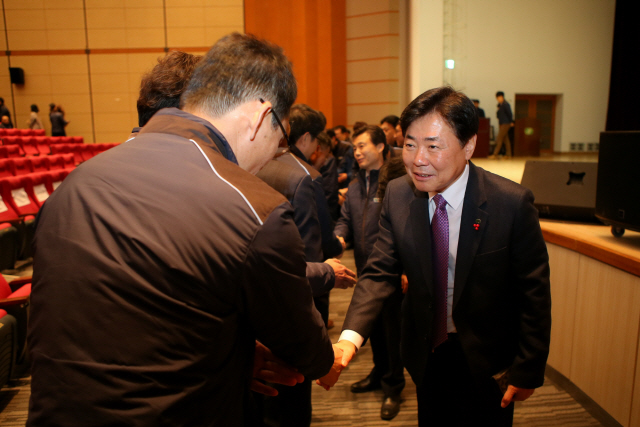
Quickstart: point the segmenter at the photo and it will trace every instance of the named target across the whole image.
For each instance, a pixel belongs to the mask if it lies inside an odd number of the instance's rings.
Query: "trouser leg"
[[[388,298],[382,312],[386,350],[386,369],[382,375],[381,382],[385,396],[399,396],[405,385],[404,370],[404,366],[401,359],[400,351],[401,307],[404,296],[399,288],[397,291]]]

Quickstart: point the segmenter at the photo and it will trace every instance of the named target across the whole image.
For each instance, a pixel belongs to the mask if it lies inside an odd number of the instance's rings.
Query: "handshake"
[[[266,346],[257,341],[256,342],[253,373],[253,379],[250,387],[252,391],[269,396],[276,396],[278,393],[276,389],[267,385],[263,381],[275,383],[284,385],[293,386],[304,381],[304,377],[294,369],[275,356]],[[357,350],[355,345],[349,341],[344,340],[333,345],[334,355],[334,363],[329,373],[315,382],[328,390],[337,382],[341,372],[349,363],[355,354]]]
[[[357,350],[356,345],[347,340],[343,340],[333,345],[334,355],[334,363],[329,373],[316,381],[317,384],[323,387],[328,391],[338,380],[341,372],[351,361]]]

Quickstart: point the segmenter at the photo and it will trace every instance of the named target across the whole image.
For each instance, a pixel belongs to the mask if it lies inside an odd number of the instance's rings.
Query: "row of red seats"
[[[0,145],[0,158],[10,158],[23,157],[21,153],[21,149],[19,146],[13,145],[6,146]]]
[[[83,137],[58,137],[32,136],[23,137],[20,136],[16,137],[2,137],[2,146],[15,146],[19,147],[19,152],[21,156],[29,156],[46,155],[50,153],[50,146],[61,144],[84,144],[84,140]]]
[[[69,168],[60,170],[32,173],[25,175],[6,177],[0,178],[0,222],[16,222],[29,215],[35,215],[46,200],[61,183],[70,172]]]
[[[0,137],[3,136],[45,136],[45,129],[8,129],[0,128]]]
[[[52,170],[73,169],[76,165],[74,156],[71,152],[70,154],[62,154],[46,156],[21,158],[0,159],[0,177],[15,176],[24,175],[37,172],[44,172]]]

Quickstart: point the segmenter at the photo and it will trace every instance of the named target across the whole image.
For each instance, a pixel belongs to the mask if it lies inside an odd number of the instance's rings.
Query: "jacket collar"
[[[147,133],[163,133],[176,135],[188,139],[194,140],[202,146],[207,147],[221,154],[228,160],[238,165],[236,157],[226,139],[219,130],[208,121],[192,114],[175,108],[160,109],[139,132],[140,135]]]
[[[308,159],[304,156],[300,150],[294,145],[290,145],[289,147],[289,151],[302,160],[307,163],[309,163]]]

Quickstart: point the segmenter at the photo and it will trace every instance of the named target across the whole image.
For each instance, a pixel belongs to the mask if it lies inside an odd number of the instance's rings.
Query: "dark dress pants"
[[[400,354],[401,305],[404,296],[399,288],[387,300],[372,330],[370,337],[374,366],[369,376],[374,383],[380,382],[385,396],[399,396],[405,385],[404,368]]]
[[[461,346],[456,334],[449,334],[449,339],[437,348],[430,356],[422,386],[417,388],[419,426],[449,426],[453,427],[476,426],[506,427],[512,425],[514,406],[512,402],[506,409],[501,408],[502,394],[495,380],[491,377],[480,379],[475,378],[471,373]]]

